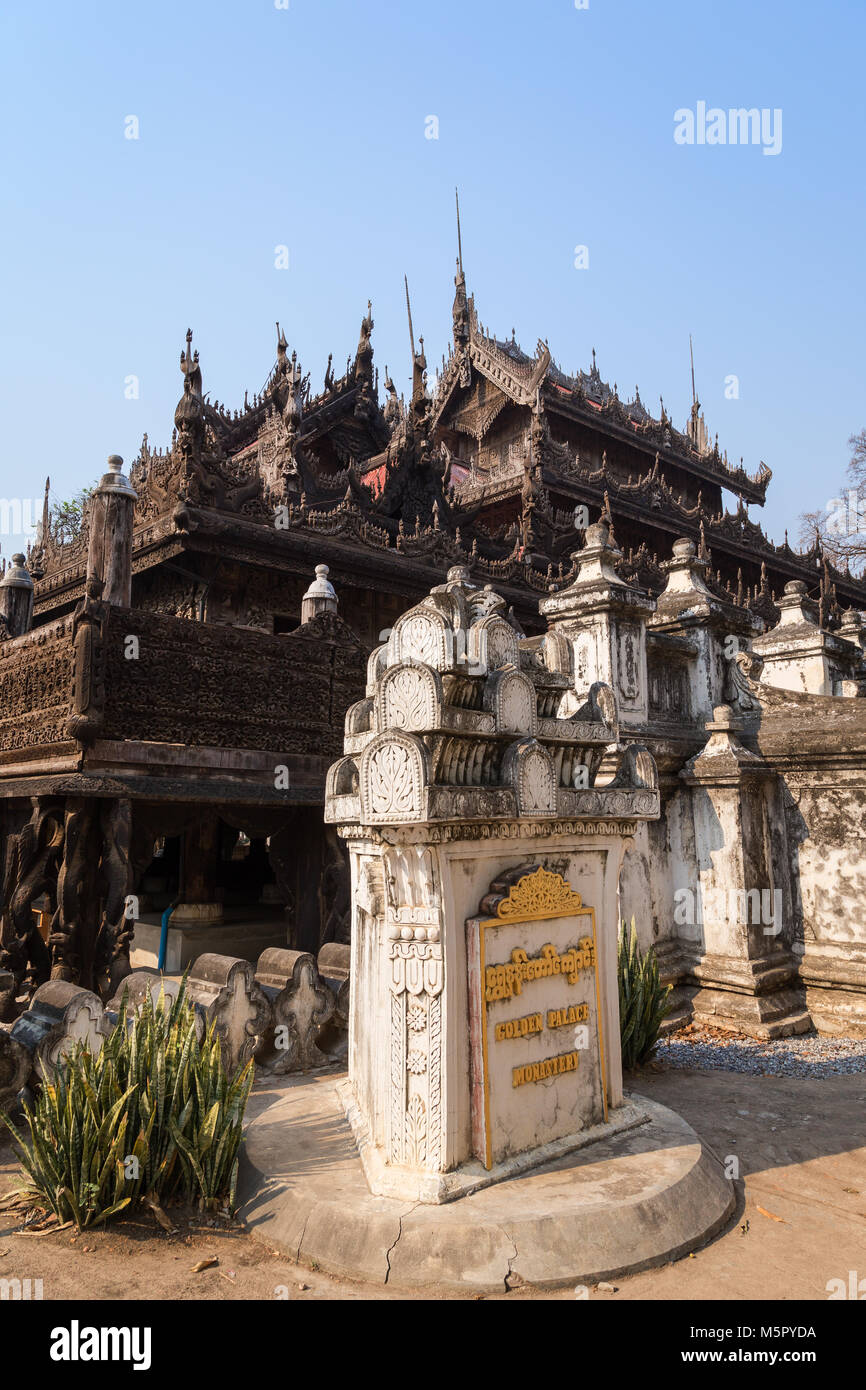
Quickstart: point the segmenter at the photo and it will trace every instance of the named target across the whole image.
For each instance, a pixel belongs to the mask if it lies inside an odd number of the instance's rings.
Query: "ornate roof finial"
[[[198,351],[192,352],[192,330],[188,329],[186,335],[186,351],[181,351],[180,364],[184,379],[183,394],[175,410],[174,423],[178,431],[181,450],[185,453],[200,451],[204,437],[204,415],[202,393],[202,380]]]
[[[276,325],[278,335],[277,352],[277,364],[278,370],[281,374],[286,371],[287,361],[287,340],[280,326],[280,324],[277,320]]]
[[[368,299],[367,312],[362,321],[355,361],[355,373],[356,379],[365,379],[372,383],[372,367],[373,351],[371,338],[374,325],[371,301]]]
[[[202,377],[199,362],[199,353],[197,348],[193,354],[191,347],[193,332],[190,327],[186,334],[186,351],[182,351],[180,357],[180,364],[184,379],[184,389],[185,393],[191,392],[200,396],[202,392]]]

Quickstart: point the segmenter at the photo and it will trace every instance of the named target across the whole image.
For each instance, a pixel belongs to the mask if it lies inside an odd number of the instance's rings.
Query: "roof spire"
[[[468,349],[474,312],[474,308],[467,296],[462,256],[462,240],[459,204],[459,191],[455,187],[458,244],[457,271],[455,278],[455,294],[452,309],[453,335],[454,346],[459,366],[459,380],[462,387],[469,386],[471,377]]]
[[[412,403],[415,406],[426,399],[426,372],[427,364],[424,352],[423,335],[419,340],[419,350],[416,351],[411,310],[411,306],[407,276],[403,274],[405,287],[412,359],[413,380]]]
[[[408,276],[404,273],[404,280],[406,299],[411,351],[414,362],[415,354],[415,344],[408,281]]]

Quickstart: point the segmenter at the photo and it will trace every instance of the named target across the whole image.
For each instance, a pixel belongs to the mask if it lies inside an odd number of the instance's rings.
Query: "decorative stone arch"
[[[368,697],[374,696],[376,691],[378,681],[387,667],[388,645],[383,643],[372,651],[367,661],[366,682],[366,693]]]
[[[369,697],[352,704],[346,712],[344,728],[346,735],[353,735],[370,732],[371,722],[373,707],[373,700]]]
[[[543,745],[533,738],[526,738],[508,748],[503,764],[504,772],[516,792],[518,814],[529,816],[555,816],[557,812],[557,787],[555,766],[551,756]]]
[[[519,669],[519,654],[518,635],[508,622],[499,615],[495,614],[479,620],[470,630],[471,647],[470,655],[490,672],[511,664]]]
[[[490,676],[485,689],[485,705],[494,715],[496,732],[533,736],[537,733],[538,723],[537,700],[535,688],[531,680],[514,667],[506,667]]]
[[[563,633],[551,630],[545,634],[542,648],[544,664],[548,671],[570,677],[574,670],[574,653],[570,644]]]
[[[449,670],[454,664],[453,633],[444,615],[431,608],[420,605],[411,610],[398,620],[392,631],[387,650],[387,664],[391,666],[403,662],[414,661],[428,666],[437,671]]]
[[[356,760],[350,756],[345,756],[329,768],[326,779],[326,797],[358,795],[359,785],[358,768]]]
[[[326,779],[325,802],[327,816],[335,821],[350,820],[360,812],[359,773],[356,758],[345,756],[329,768]]]
[[[406,661],[388,669],[379,684],[376,702],[376,726],[379,731],[398,729],[409,731],[426,731],[435,729],[441,720],[442,688],[440,675],[430,667],[414,661]]]
[[[426,798],[425,793],[429,781],[426,749],[419,738],[411,734],[401,734],[389,731],[376,736],[363,752],[359,766],[362,821],[369,824],[386,824],[416,821],[423,818]]]

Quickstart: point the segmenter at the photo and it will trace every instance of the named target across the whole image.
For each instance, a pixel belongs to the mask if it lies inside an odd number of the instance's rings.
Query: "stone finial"
[[[317,616],[324,613],[336,614],[338,610],[338,603],[335,589],[328,579],[329,569],[328,565],[320,564],[315,569],[316,577],[302,598],[301,621],[302,625],[307,623]]]
[[[446,581],[447,584],[471,584],[471,580],[469,567],[464,565],[457,565],[449,568],[447,572]]]
[[[11,638],[22,636],[29,631],[32,623],[34,596],[34,587],[32,578],[26,566],[25,555],[18,553],[12,556],[12,563],[0,582],[0,618],[4,619]]]
[[[705,577],[708,566],[708,561],[700,557],[693,541],[688,538],[680,538],[674,542],[672,550],[672,559],[663,563],[662,567],[668,576],[664,596],[684,593],[699,594],[706,599],[711,598],[711,594],[705,582]]]
[[[781,614],[778,627],[786,627],[798,624],[804,624],[810,626],[818,626],[818,605],[808,598],[808,587],[804,580],[794,580],[786,583],[783,596],[776,602]]]
[[[615,571],[614,565],[621,557],[621,552],[612,540],[610,519],[604,516],[586,529],[582,548],[572,554],[578,565],[578,574],[572,587],[583,587],[589,584],[602,583],[622,588],[628,587]]]
[[[838,630],[839,636],[853,643],[862,650],[866,652],[866,628],[864,624],[863,615],[859,610],[849,609],[843,612],[842,621]]]

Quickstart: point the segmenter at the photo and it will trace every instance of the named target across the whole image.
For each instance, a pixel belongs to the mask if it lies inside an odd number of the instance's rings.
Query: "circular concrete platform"
[[[595,1282],[678,1258],[711,1238],[725,1224],[734,1207],[735,1193],[720,1164],[685,1121],[671,1110],[641,1097],[649,1122],[445,1205],[431,1206],[372,1196],[334,1086],[343,1074],[330,1071],[257,1088],[250,1100],[238,1195],[241,1220],[251,1232],[301,1262],[336,1276],[402,1288],[495,1293],[522,1280],[543,1288]]]

